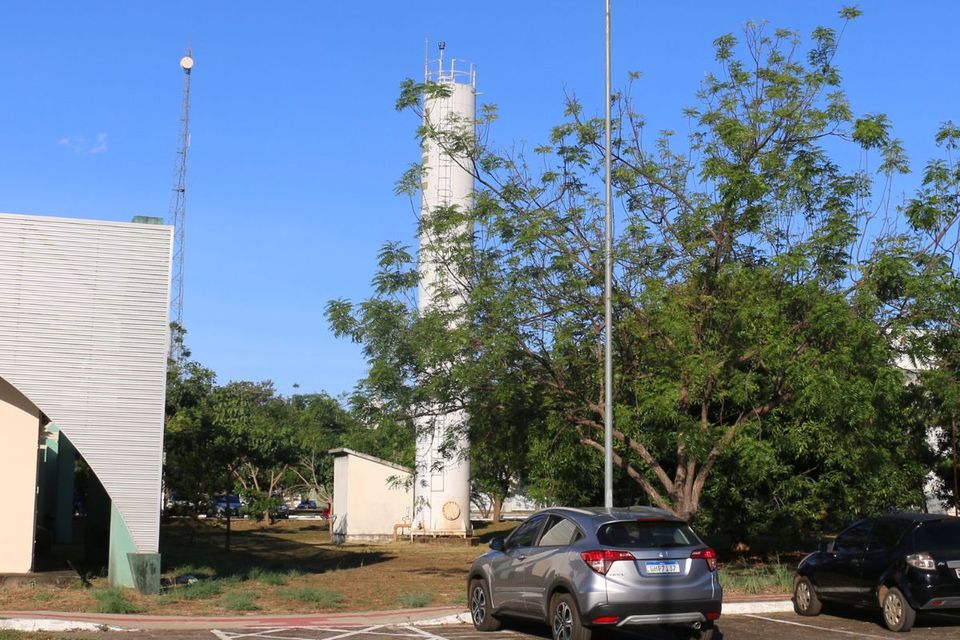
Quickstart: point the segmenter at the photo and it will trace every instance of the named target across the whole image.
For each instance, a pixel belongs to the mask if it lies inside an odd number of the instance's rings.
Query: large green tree
[[[855,115],[842,90],[835,57],[840,36],[831,28],[817,28],[806,43],[796,32],[748,23],[740,40],[729,34],[715,40],[717,70],[704,79],[694,108],[684,111],[688,133],[681,143],[671,130],[652,136],[629,91],[614,97],[613,180],[619,204],[614,252],[615,466],[649,501],[688,519],[696,514],[721,460],[733,451],[756,467],[740,479],[759,487],[767,460],[776,461],[782,480],[769,490],[785,504],[806,491],[820,498],[803,502],[806,515],[920,503],[918,469],[911,462],[919,438],[902,403],[904,376],[895,364],[904,353],[920,353],[926,339],[944,327],[944,296],[951,282],[949,230],[956,230],[956,202],[924,196],[900,209],[888,199],[893,179],[908,169],[905,154],[885,115]],[[445,257],[467,291],[467,303],[420,315],[401,300],[411,297],[417,274],[406,252],[392,245],[385,248],[376,296],[356,306],[336,300],[327,307],[334,330],[363,343],[372,371],[359,389],[393,416],[428,406],[441,411],[463,405],[475,415],[487,404],[491,386],[482,384],[506,354],[539,393],[531,397],[547,412],[557,459],[571,461],[570,483],[582,462],[568,444],[599,454],[603,448],[603,211],[599,181],[604,161],[602,120],[587,117],[580,102],[569,98],[566,121],[530,156],[495,151],[470,126],[420,127],[419,136],[441,146],[477,177],[480,187],[473,210],[445,207],[419,221],[429,234],[445,238]],[[445,87],[407,82],[397,105],[421,115],[425,102]],[[416,190],[421,170],[415,166],[401,182],[401,189]],[[479,125],[492,124],[496,110],[485,108]],[[847,8],[840,13],[844,25],[859,13]],[[847,156],[863,159],[851,167],[839,160]]]
[[[329,451],[344,444],[348,434],[359,427],[348,411],[343,408],[337,400],[324,393],[313,394],[296,394],[288,399],[291,409],[292,426],[297,450],[294,463],[288,468],[291,478],[287,485],[288,489],[307,495],[316,495],[319,504],[332,503],[333,462]]]

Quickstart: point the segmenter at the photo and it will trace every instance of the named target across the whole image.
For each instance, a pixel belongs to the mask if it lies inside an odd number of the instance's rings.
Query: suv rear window
[[[700,541],[689,527],[684,522],[668,521],[641,521],[624,521],[609,523],[600,527],[597,533],[598,542],[606,546],[636,548],[675,547],[699,545]]]
[[[960,521],[940,521],[923,523],[914,533],[914,544],[916,549],[920,551],[931,551],[960,549]]]

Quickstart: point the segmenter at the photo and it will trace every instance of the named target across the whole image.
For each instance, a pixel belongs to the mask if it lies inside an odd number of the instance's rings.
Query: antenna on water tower
[[[175,323],[179,328],[183,327],[185,233],[187,160],[190,143],[189,125],[191,72],[195,62],[189,48],[185,56],[181,57],[179,64],[184,73],[184,80],[181,110],[179,140],[176,160],[175,179],[167,223],[175,227],[171,288],[171,322]],[[178,361],[183,358],[183,343],[172,335],[170,345],[170,354],[173,359]]]

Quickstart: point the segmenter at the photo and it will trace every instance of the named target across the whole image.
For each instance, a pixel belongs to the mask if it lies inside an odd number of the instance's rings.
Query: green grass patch
[[[318,608],[334,608],[340,606],[343,601],[343,596],[335,590],[305,587],[301,588],[290,588],[281,590],[279,594],[282,598],[305,603]]]
[[[49,632],[25,631],[20,631],[8,629],[0,629],[0,640],[63,640],[64,636],[61,634]],[[91,636],[72,636],[69,640],[94,640]]]
[[[725,590],[732,592],[750,594],[756,594],[776,592],[790,593],[793,587],[794,573],[793,568],[777,563],[751,565],[734,564],[721,567],[720,578]]]
[[[165,572],[172,577],[191,575],[199,579],[210,578],[216,575],[216,571],[212,568],[208,566],[199,566],[191,564],[177,565]]]
[[[112,587],[110,588],[95,590],[93,595],[97,602],[97,612],[102,613],[131,614],[142,611],[141,607],[127,598],[123,590],[119,588]]]
[[[256,567],[248,571],[247,578],[250,580],[255,580],[264,584],[272,586],[283,586],[287,584],[291,576],[290,574],[276,571],[271,571]]]
[[[163,599],[169,601],[191,601],[208,599],[216,597],[222,594],[224,590],[239,584],[240,580],[237,578],[226,578],[222,579],[217,579],[205,580],[182,586],[173,587],[162,596]]]
[[[222,601],[224,607],[230,611],[256,611],[261,609],[256,603],[255,599],[251,594],[243,592],[229,592],[224,595]]]
[[[400,605],[405,608],[421,608],[426,606],[432,602],[434,598],[433,593],[426,591],[417,591],[402,595],[398,600]]]

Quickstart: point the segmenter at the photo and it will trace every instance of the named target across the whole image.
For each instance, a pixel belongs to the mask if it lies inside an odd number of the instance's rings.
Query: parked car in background
[[[468,575],[468,601],[475,628],[481,631],[497,630],[503,617],[531,618],[549,624],[554,640],[589,640],[594,629],[628,628],[644,625],[671,625],[682,638],[712,639],[722,606],[722,590],[718,579],[716,554],[686,524],[667,511],[644,506],[620,509],[590,508],[551,508],[534,513],[505,539],[495,537],[490,543],[491,550],[473,563]]]
[[[880,608],[885,625],[892,631],[907,631],[914,625],[918,611],[949,611],[956,614],[960,608],[960,518],[934,514],[898,513],[861,520],[846,528],[832,541],[822,543],[819,551],[808,555],[800,562],[795,579],[793,602],[797,613],[806,616],[819,615],[824,600]]]
[[[317,503],[313,500],[301,500],[296,507],[297,510],[313,510],[317,509]]]
[[[220,516],[224,516],[229,508],[230,513],[235,515],[238,514],[242,506],[242,503],[239,497],[234,495],[223,495],[219,496],[215,496],[213,503],[213,515]]]

